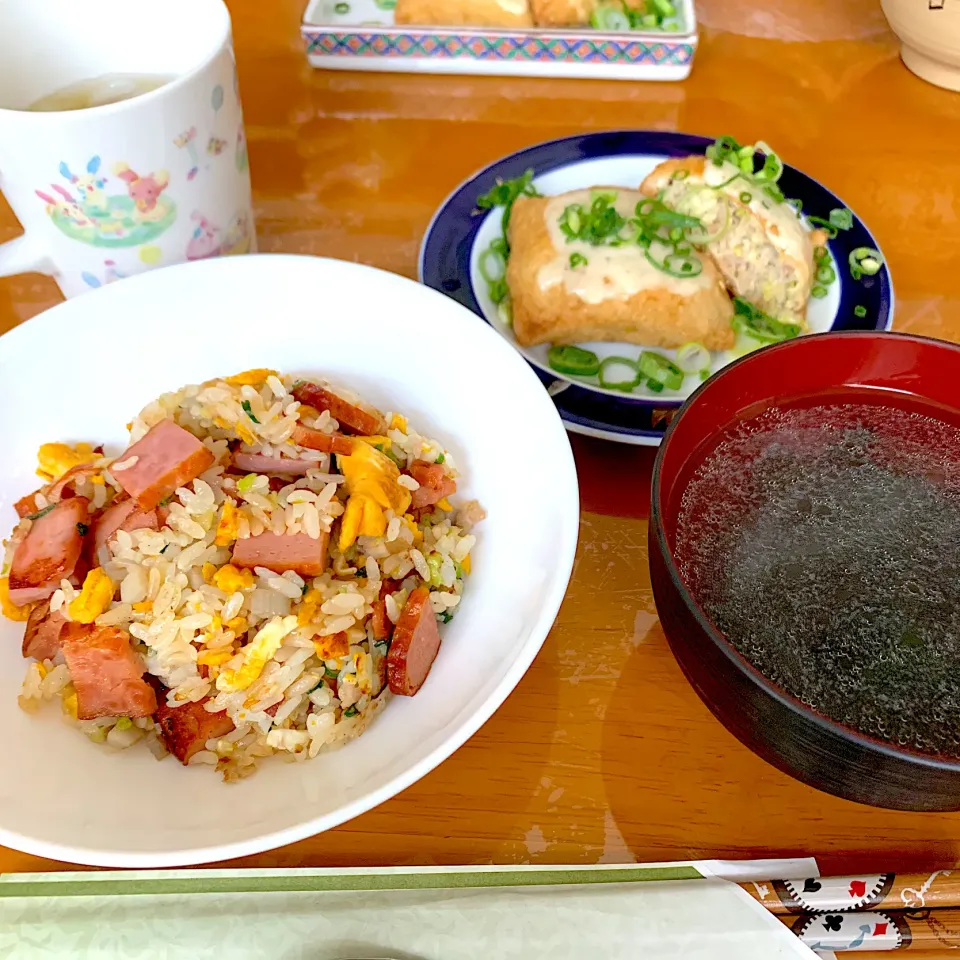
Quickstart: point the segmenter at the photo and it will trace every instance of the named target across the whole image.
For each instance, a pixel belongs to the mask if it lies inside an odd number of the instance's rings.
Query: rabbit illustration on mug
[[[169,174],[164,170],[142,177],[135,172],[125,163],[120,162],[114,168],[114,174],[126,183],[129,195],[134,202],[134,215],[137,220],[145,221],[161,219],[168,212],[158,202],[159,197],[169,184]]]
[[[80,206],[66,189],[54,183],[51,188],[55,193],[59,194],[61,199],[57,199],[42,191],[36,189],[36,193],[47,205],[45,210],[50,217],[59,216],[79,227],[93,226],[93,222],[89,219]]]
[[[186,250],[186,260],[198,260],[219,255],[221,248],[220,229],[209,221],[205,216],[195,209],[191,215],[191,219],[197,222]]]
[[[108,178],[98,174],[101,163],[100,156],[93,156],[87,164],[85,174],[77,175],[73,174],[65,161],[60,163],[59,169],[62,176],[76,187],[81,203],[89,214],[96,216],[102,215],[108,212],[108,198],[104,188]]]

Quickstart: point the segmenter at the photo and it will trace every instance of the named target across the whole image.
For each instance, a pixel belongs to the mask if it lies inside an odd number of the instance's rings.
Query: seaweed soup
[[[708,616],[736,649],[769,679],[823,715],[877,739],[926,753],[960,759],[960,429],[930,407],[879,404],[855,395],[773,407],[730,428],[691,475],[680,502],[676,546],[681,575]]]

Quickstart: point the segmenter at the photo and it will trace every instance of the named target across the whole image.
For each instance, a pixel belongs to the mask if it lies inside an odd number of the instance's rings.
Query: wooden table
[[[869,224],[888,256],[897,293],[896,329],[960,340],[960,97],[927,85],[905,70],[875,0],[699,0],[703,36],[691,79],[677,84],[466,78],[319,72],[307,67],[297,31],[303,0],[232,0],[237,53],[250,148],[260,249],[344,257],[413,276],[421,236],[438,202],[471,171],[517,148],[576,132],[626,127],[732,134],[744,143],[765,138],[790,162],[827,184]],[[432,774],[384,806],[322,836],[236,863],[261,866],[377,864],[570,863],[816,854],[825,872],[949,865],[960,859],[960,816],[889,813],[835,799],[793,781],[753,756],[714,720],[679,673],[659,625],[650,587],[646,544],[652,452],[573,437],[584,499],[580,548],[567,599],[542,652],[516,691],[478,734]],[[33,276],[0,281],[0,325],[6,330],[59,300],[53,281]],[[0,849],[0,871],[53,869],[58,864]],[[0,242],[20,232],[7,208],[0,210]]]

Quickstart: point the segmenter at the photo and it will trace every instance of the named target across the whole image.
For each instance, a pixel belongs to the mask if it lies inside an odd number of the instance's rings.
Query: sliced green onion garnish
[[[505,279],[502,278],[489,284],[488,292],[494,303],[499,304],[507,297],[509,290]]]
[[[838,228],[828,220],[814,216],[807,216],[808,223],[823,230],[829,239],[833,239],[837,236]]]
[[[828,264],[823,264],[818,269],[816,273],[816,277],[819,282],[823,284],[829,284],[835,281],[836,277],[836,273],[832,266]]]
[[[824,286],[820,285],[814,285],[811,291],[811,296],[817,299],[821,299],[826,297],[828,292]]]
[[[683,373],[693,374],[709,368],[712,359],[710,351],[703,345],[697,342],[690,342],[677,349],[676,356],[676,364]]]
[[[480,256],[478,265],[480,273],[484,280],[488,285],[503,279],[505,273],[506,261],[502,253],[498,250],[494,250],[492,246],[485,250]]]
[[[646,384],[649,389],[653,392],[658,393],[662,392],[664,388],[664,384],[658,380],[649,379]]]
[[[345,2],[339,2],[335,4],[334,9],[335,13],[341,15],[349,13],[350,9],[350,5]]]
[[[569,262],[571,269],[575,269],[580,266],[586,266],[588,263],[588,259],[578,252],[575,252],[570,255]]]
[[[852,228],[853,224],[853,216],[851,211],[847,208],[839,208],[831,211],[829,215],[829,222],[835,227],[840,230],[847,230]]]
[[[829,252],[825,246],[819,246],[814,249],[814,258],[817,263],[821,263],[829,260]]]
[[[745,191],[740,193],[739,198],[741,202],[745,204],[749,204],[753,198],[751,193]]]
[[[884,264],[884,259],[881,253],[874,248],[858,247],[849,254],[849,262],[851,273],[854,279],[860,279],[860,276],[872,276],[878,273]]]
[[[27,515],[23,518],[31,521],[39,519],[51,512],[57,504],[51,504],[46,507],[32,514]]]
[[[746,335],[762,343],[769,343],[778,342],[795,337],[800,334],[800,327],[795,324],[783,322],[767,315],[752,304],[742,298],[734,297],[735,316],[733,323],[734,327]]]
[[[492,189],[477,199],[477,208],[481,210],[491,210],[499,206],[504,208],[502,220],[502,230],[504,238],[506,238],[512,207],[517,198],[521,196],[540,196],[532,182],[534,174],[532,168],[520,176],[508,181],[498,180]],[[508,252],[508,242],[504,239],[504,255],[505,259]]]
[[[548,351],[548,363],[550,367],[560,373],[572,376],[588,377],[598,374],[601,369],[601,364],[597,355],[591,351],[571,345],[552,345]]]
[[[704,369],[699,372],[699,377],[701,381],[705,381],[711,375],[711,371],[708,369]]]
[[[620,7],[610,4],[600,4],[594,10],[590,19],[591,26],[599,30],[614,32],[627,31],[632,27],[629,16]]]
[[[671,0],[647,0],[649,7],[657,14],[661,17],[674,17],[676,14],[676,10]]]
[[[677,181],[681,181],[687,179],[689,175],[689,170],[679,170],[674,173],[672,179]]]
[[[658,383],[671,390],[677,390],[682,386],[684,373],[677,364],[660,354],[650,351],[643,351],[640,356],[638,362],[639,373],[645,378]]]
[[[635,362],[627,358],[616,356],[604,358],[599,367],[599,385],[604,388],[630,392],[641,383],[642,377]]]
[[[859,318],[865,318],[867,315],[867,307],[860,305],[854,306],[854,315]]]
[[[240,403],[242,408],[250,420],[257,424],[261,423],[253,413],[251,405],[248,400],[244,400]]]
[[[662,29],[667,32],[680,32],[682,26],[678,19],[673,18],[669,19],[665,19],[661,24]]]

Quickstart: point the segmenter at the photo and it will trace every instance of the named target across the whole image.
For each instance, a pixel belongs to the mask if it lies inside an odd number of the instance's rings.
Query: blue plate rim
[[[537,177],[588,160],[624,155],[681,156],[700,153],[716,138],[673,131],[617,129],[561,137],[531,145],[494,160],[458,184],[437,208],[423,236],[418,257],[419,281],[452,297],[488,324],[474,293],[469,269],[470,255],[476,235],[488,214],[475,216],[475,199],[492,187],[497,177],[510,178],[532,168]],[[680,398],[614,398],[571,384],[553,396],[559,414],[571,431],[621,442],[644,445],[658,445],[671,415],[685,402]],[[841,271],[841,301],[829,333],[850,330],[885,332],[891,329],[894,312],[894,289],[887,264],[876,276],[857,282]],[[795,179],[804,190],[784,190],[789,197],[811,192],[818,201],[814,212],[824,217],[833,207],[844,206],[853,213],[854,227],[828,242],[835,259],[843,266],[850,250],[863,245],[880,249],[874,237],[857,213],[816,179],[787,164],[783,172],[788,184]],[[660,427],[598,419],[591,408],[601,406],[621,420],[661,418]],[[438,256],[430,257],[439,244],[447,248],[453,239],[455,274],[451,277]],[[856,295],[857,299],[872,301],[864,322],[853,317],[851,299]],[[546,388],[555,380],[531,363]],[[836,324],[846,308],[847,315],[843,327]]]

